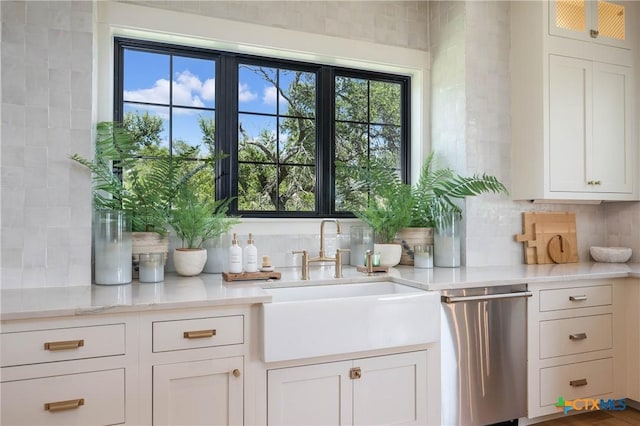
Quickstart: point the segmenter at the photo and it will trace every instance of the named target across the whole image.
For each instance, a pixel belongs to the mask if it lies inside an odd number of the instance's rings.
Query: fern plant
[[[178,192],[169,215],[169,222],[182,242],[182,247],[191,249],[202,248],[204,241],[218,236],[229,231],[234,224],[239,223],[239,219],[226,216],[231,199],[217,200],[201,200],[191,186],[182,186]]]
[[[211,157],[202,161],[194,168],[189,158],[193,157],[195,148],[175,156],[161,155],[145,162],[145,166],[141,167],[136,151],[136,144],[131,135],[119,122],[100,122],[97,126],[97,134],[94,160],[90,160],[75,154],[69,158],[88,168],[93,174],[93,203],[95,208],[119,210],[124,211],[131,221],[133,231],[146,232],[156,232],[163,236],[167,234],[168,216],[172,202],[182,187],[186,186],[192,177],[202,170],[211,167],[219,157]]]
[[[412,187],[412,195],[413,201],[411,227],[434,227],[436,218],[454,214],[461,216],[462,210],[455,201],[467,197],[489,192],[498,193],[508,193],[506,188],[496,177],[485,174],[476,174],[470,177],[462,177],[449,168],[435,168],[435,155],[433,151],[424,162],[418,182]]]
[[[347,206],[354,215],[370,226],[375,234],[375,238],[378,243],[391,243],[399,230],[408,226],[411,222],[413,201],[412,196],[411,186],[402,182],[400,177],[395,170],[382,166],[375,161],[370,161],[368,169],[357,172],[352,169],[346,172],[350,174],[354,182],[353,190],[368,193],[368,199],[364,208],[359,208],[354,205]]]

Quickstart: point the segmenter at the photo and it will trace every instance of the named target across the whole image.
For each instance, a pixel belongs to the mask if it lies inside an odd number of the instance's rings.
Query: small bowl
[[[632,249],[625,247],[602,247],[594,246],[590,248],[590,254],[593,259],[597,262],[619,263],[623,263],[628,261],[632,254]]]

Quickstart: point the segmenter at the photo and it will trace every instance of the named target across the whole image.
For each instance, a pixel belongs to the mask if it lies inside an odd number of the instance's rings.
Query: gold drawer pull
[[[585,295],[579,295],[575,296],[569,296],[569,300],[572,301],[585,301],[587,300],[587,296]]]
[[[573,334],[570,334],[569,337],[570,340],[582,340],[587,338],[587,337],[586,333],[577,333]]]
[[[183,332],[183,337],[189,339],[207,338],[212,337],[216,335],[216,330],[214,329],[209,329],[209,330],[187,331]]]
[[[83,397],[79,399],[76,399],[64,401],[52,402],[44,404],[44,409],[51,412],[65,411],[66,410],[76,409],[84,405],[85,401]]]
[[[587,379],[585,378],[577,380],[572,380],[569,382],[570,386],[574,387],[578,387],[587,385]]]
[[[237,378],[238,377],[240,377],[241,373],[239,369],[234,369],[232,372],[233,376]]]
[[[44,343],[44,350],[55,351],[77,349],[84,346],[84,339],[78,340],[63,341],[55,342],[48,342]]]

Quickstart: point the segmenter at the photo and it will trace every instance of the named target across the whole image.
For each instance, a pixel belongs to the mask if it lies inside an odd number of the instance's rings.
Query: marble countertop
[[[220,274],[202,274],[196,277],[181,277],[174,274],[166,274],[164,282],[155,284],[134,282],[126,285],[106,286],[91,285],[87,286],[20,289],[8,289],[0,291],[0,320],[12,320],[107,313],[151,311],[155,310],[257,304],[271,301],[271,297],[262,288],[290,286],[346,283],[385,280],[389,280],[429,290],[438,290],[512,284],[607,278],[640,277],[640,264],[592,263],[540,265],[525,265],[420,269],[402,266],[391,268],[388,274],[377,274],[373,277],[369,277],[346,265],[343,269],[344,279],[334,279],[332,266],[319,266],[310,268],[310,281],[301,281],[299,268],[283,268],[281,281],[224,282]]]

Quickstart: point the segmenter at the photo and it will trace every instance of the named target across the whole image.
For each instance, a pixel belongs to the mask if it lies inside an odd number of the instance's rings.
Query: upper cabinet
[[[630,46],[626,31],[628,14],[624,3],[618,1],[588,0],[558,0],[549,2],[549,34],[564,37],[581,40],[590,41],[601,44],[626,48]]]
[[[637,74],[637,46],[629,44],[632,18],[638,13],[632,4],[597,1],[562,0],[546,2],[511,2],[511,41],[512,197],[517,200],[590,202],[635,200],[639,199],[638,164],[638,143],[635,125],[637,115],[634,104],[637,94],[634,81]],[[628,43],[629,48],[618,47],[617,42]],[[617,11],[607,20],[607,10]],[[589,35],[592,29],[597,32],[597,37]]]

